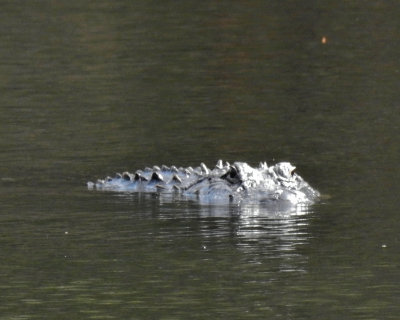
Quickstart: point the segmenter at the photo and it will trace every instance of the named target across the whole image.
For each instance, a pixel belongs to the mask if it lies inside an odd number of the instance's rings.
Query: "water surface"
[[[203,319],[208,316],[233,319],[397,319],[399,311],[399,190],[399,74],[398,49],[399,11],[394,2],[328,1],[303,3],[270,1],[230,2],[120,1],[32,1],[23,5],[4,0],[0,5],[0,149],[0,280],[0,319]],[[255,165],[259,162],[292,161],[301,175],[324,195],[320,203],[293,216],[273,213],[260,206],[209,206],[190,201],[166,199],[153,194],[124,194],[87,191],[86,181],[127,170],[157,165],[197,166],[201,161],[211,166],[220,158],[231,162],[237,160]]]

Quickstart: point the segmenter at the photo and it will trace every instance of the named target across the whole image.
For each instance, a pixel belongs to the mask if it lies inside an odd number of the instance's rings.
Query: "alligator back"
[[[96,182],[87,182],[88,189],[125,192],[142,192],[175,193],[191,199],[196,198],[208,202],[259,202],[272,203],[283,202],[292,205],[314,203],[320,196],[319,192],[311,187],[301,176],[294,172],[295,167],[286,161],[268,167],[266,163],[260,163],[259,167],[254,168],[244,162],[236,162],[232,165],[219,159],[214,169],[209,169],[203,162],[196,168],[189,167],[159,166],[138,170],[134,173],[125,172],[116,174],[115,177],[107,177]]]

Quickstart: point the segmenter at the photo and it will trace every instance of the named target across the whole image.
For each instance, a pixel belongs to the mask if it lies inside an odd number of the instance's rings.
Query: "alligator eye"
[[[291,172],[291,176],[293,176],[295,174],[295,170],[294,168]]]
[[[240,181],[239,175],[237,169],[235,167],[231,167],[228,172],[221,176],[221,178],[226,180],[230,182],[231,183],[238,183],[236,182]]]

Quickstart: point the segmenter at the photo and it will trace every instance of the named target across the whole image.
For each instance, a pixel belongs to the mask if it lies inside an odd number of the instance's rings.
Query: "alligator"
[[[138,170],[134,173],[125,172],[116,174],[115,177],[107,177],[96,182],[86,182],[89,189],[125,192],[166,193],[176,193],[187,199],[199,199],[203,202],[212,203],[219,202],[239,203],[243,202],[250,203],[254,202],[267,203],[284,203],[295,206],[312,204],[320,197],[319,192],[311,187],[302,177],[295,172],[296,167],[288,162],[282,162],[269,166],[263,161],[256,169],[245,162],[236,162],[232,164],[219,160],[214,169],[210,169],[202,162],[199,167],[193,167],[159,166],[148,167],[142,170]]]

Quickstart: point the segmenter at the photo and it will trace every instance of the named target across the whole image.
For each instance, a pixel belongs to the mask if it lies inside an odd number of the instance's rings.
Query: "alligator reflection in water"
[[[252,263],[262,263],[264,258],[277,258],[277,270],[283,272],[306,272],[307,259],[299,253],[299,247],[308,243],[310,236],[309,232],[310,208],[304,207],[295,211],[283,213],[279,212],[272,213],[261,207],[251,206],[242,209],[239,223],[239,227],[236,233],[239,241],[237,245],[238,249],[246,254],[253,259]]]
[[[197,199],[201,204],[214,203],[263,203],[277,210],[286,210],[290,207],[301,205],[308,205],[313,203],[319,198],[319,192],[312,188],[301,176],[294,172],[295,167],[286,161],[268,167],[266,163],[261,163],[256,169],[243,162],[236,162],[232,165],[228,163],[223,164],[222,160],[219,160],[214,169],[210,170],[203,163],[198,167],[194,169],[192,167],[182,168],[162,166],[156,166],[142,170],[138,170],[133,174],[126,172],[122,174],[117,174],[114,178],[108,177],[95,183],[91,182],[87,183],[89,189],[129,192],[156,192],[162,194],[178,193],[184,199]]]
[[[289,202],[267,202],[269,201],[249,202],[245,201],[239,202],[232,202],[228,203],[224,202],[210,202],[209,199],[199,198],[191,196],[183,196],[179,194],[171,193],[161,193],[155,195],[161,205],[172,204],[179,204],[180,208],[187,206],[187,210],[188,212],[194,208],[190,205],[197,205],[195,211],[203,217],[230,217],[234,216],[249,217],[264,217],[280,219],[285,219],[294,216],[304,216],[312,210],[311,204],[300,204],[294,205]],[[132,196],[129,194],[123,194],[120,196]]]
[[[158,227],[154,234],[156,235],[160,232],[170,243],[179,242],[181,238],[199,239],[201,245],[193,250],[204,250],[216,253],[220,248],[233,247],[234,251],[230,252],[240,259],[244,259],[243,263],[255,266],[265,265],[266,271],[270,270],[282,272],[304,272],[307,268],[307,257],[302,255],[300,248],[307,245],[311,237],[309,225],[312,218],[313,206],[301,206],[291,207],[288,211],[272,210],[270,206],[260,203],[236,204],[201,204],[197,201],[191,201],[183,200],[179,195],[159,193],[115,193],[108,195],[107,199],[112,199],[113,207],[120,206],[122,210],[136,219],[149,221],[150,225],[154,224]]]
[[[181,201],[178,209],[174,206],[173,218],[169,213],[165,215],[161,214],[160,218],[171,219],[180,219],[184,217],[191,219],[196,218],[200,225],[200,231],[203,237],[213,245],[215,238],[230,238],[237,250],[245,254],[244,258],[249,260],[245,263],[254,264],[264,264],[267,258],[269,265],[273,264],[277,271],[284,272],[306,272],[307,259],[299,253],[299,247],[307,244],[310,238],[309,229],[310,214],[312,207],[306,206],[297,206],[285,211],[279,210],[271,210],[270,206],[260,203],[236,205],[200,205],[195,202],[189,203]],[[171,199],[160,196],[160,202],[163,207],[171,204]],[[274,258],[274,263],[269,260]]]

